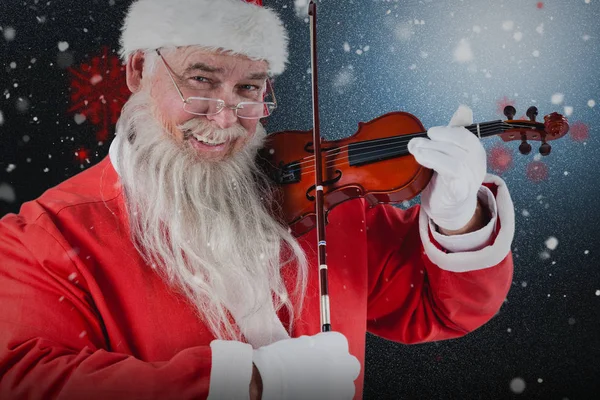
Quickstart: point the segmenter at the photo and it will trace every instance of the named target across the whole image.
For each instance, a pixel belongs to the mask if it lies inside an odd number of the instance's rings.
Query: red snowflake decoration
[[[109,53],[109,47],[102,47],[102,55],[93,57],[90,63],[83,63],[77,68],[68,68],[72,76],[71,83],[71,107],[67,112],[82,114],[93,124],[102,126],[96,135],[97,140],[104,141],[109,137],[109,130],[117,123],[122,108],[131,93],[126,85],[125,72],[125,66],[121,65],[120,59],[116,56]]]
[[[544,7],[544,3],[542,2],[538,2],[536,6],[537,6],[538,9],[542,9]]]
[[[504,115],[504,109],[505,107],[510,105],[514,107],[515,106],[515,102],[516,101],[508,99],[505,95],[503,98],[497,101],[497,112],[502,115]]]
[[[90,151],[83,147],[81,147],[75,152],[75,156],[78,161],[83,164],[89,157]]]
[[[526,173],[528,178],[532,181],[536,183],[542,182],[548,178],[549,170],[546,164],[541,161],[533,161],[528,164]]]
[[[583,142],[588,139],[589,135],[589,129],[587,125],[581,122],[575,122],[570,128],[570,135],[573,140],[579,142]]]
[[[492,170],[498,173],[503,173],[509,169],[512,165],[513,161],[513,157],[507,146],[501,145],[495,145],[490,151],[488,155],[488,164]]]

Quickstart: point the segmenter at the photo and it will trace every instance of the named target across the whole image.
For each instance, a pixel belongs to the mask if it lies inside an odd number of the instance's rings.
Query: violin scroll
[[[542,143],[539,148],[539,152],[543,156],[549,155],[551,151],[551,145],[546,142],[561,138],[569,131],[569,125],[567,119],[563,116],[555,112],[545,116],[543,123],[535,121],[538,114],[538,108],[534,106],[528,108],[527,113],[528,120],[513,120],[516,110],[513,106],[506,106],[503,113],[507,116],[508,120],[504,122],[503,133],[499,135],[505,142],[516,140],[522,141],[519,147],[520,153],[525,155],[530,154],[532,147],[527,141],[541,141]]]

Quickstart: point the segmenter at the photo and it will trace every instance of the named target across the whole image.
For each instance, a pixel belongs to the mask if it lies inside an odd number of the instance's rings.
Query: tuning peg
[[[530,153],[532,149],[531,145],[529,144],[524,140],[520,145],[519,148],[520,153],[524,155],[526,155]]]
[[[537,107],[533,106],[532,106],[530,107],[529,107],[526,113],[526,114],[530,119],[533,122],[535,122],[538,114],[538,110]]]
[[[542,135],[542,143],[539,149],[539,151],[542,156],[546,156],[550,154],[551,150],[551,145],[546,142],[546,140],[545,135]]]
[[[544,143],[540,146],[539,151],[542,156],[546,156],[550,154],[551,150],[551,145],[547,143]]]
[[[513,120],[516,113],[516,109],[511,105],[509,105],[505,107],[503,111],[508,120]]]

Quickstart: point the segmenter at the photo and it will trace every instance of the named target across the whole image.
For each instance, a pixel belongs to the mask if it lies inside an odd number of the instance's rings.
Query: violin
[[[306,131],[288,131],[275,133],[268,136],[263,147],[259,152],[257,160],[264,172],[273,180],[275,188],[275,198],[271,205],[272,213],[289,226],[293,235],[299,237],[316,227],[317,235],[317,263],[319,280],[321,331],[327,332],[332,330],[328,284],[327,246],[325,226],[328,213],[337,205],[350,199],[364,198],[371,207],[381,203],[398,203],[415,197],[426,187],[434,172],[418,164],[407,148],[410,139],[428,135],[422,124],[414,115],[404,112],[391,112],[366,123],[360,122],[356,133],[345,139],[323,142],[320,132],[320,123],[318,101],[318,80],[316,31],[317,21],[316,3],[311,0],[308,9],[310,21],[313,121],[313,129]],[[561,115],[553,113],[544,117],[544,123],[535,122],[538,112],[536,107],[530,107],[526,113],[530,120],[514,120],[515,108],[509,105],[503,110],[508,119],[470,125],[465,127],[480,138],[499,134],[504,141],[521,140],[520,152],[527,155],[532,149],[527,140],[538,140],[542,142],[539,150],[542,155],[548,155],[552,148],[547,142],[564,136],[568,130],[568,121]]]
[[[321,162],[324,212],[326,216],[337,204],[356,198],[364,198],[371,207],[383,203],[395,204],[414,198],[425,188],[433,175],[433,171],[418,164],[407,148],[409,140],[416,137],[426,137],[427,133],[421,122],[412,114],[405,112],[391,112],[367,122],[359,122],[357,132],[347,138],[331,141],[321,141]],[[312,130],[304,131],[286,131],[274,133],[268,136],[264,146],[259,153],[259,163],[277,187],[276,194],[280,217],[288,225],[295,236],[299,237],[316,227],[315,196],[315,161]],[[532,106],[527,111],[528,120],[515,120],[516,109],[508,105],[503,111],[508,120],[499,120],[469,125],[464,127],[481,139],[498,135],[506,142],[520,141],[519,150],[521,154],[529,154],[533,148],[527,141],[540,141],[539,153],[543,156],[550,155],[551,145],[547,142],[563,137],[569,130],[568,119],[555,112],[544,116],[544,123],[535,121],[539,110]]]

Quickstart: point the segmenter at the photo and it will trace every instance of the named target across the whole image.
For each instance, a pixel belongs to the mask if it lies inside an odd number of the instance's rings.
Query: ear
[[[141,87],[141,84],[143,76],[142,75],[144,64],[145,59],[144,52],[140,51],[136,51],[133,55],[130,56],[126,66],[126,82],[128,87],[132,93],[138,92]]]

